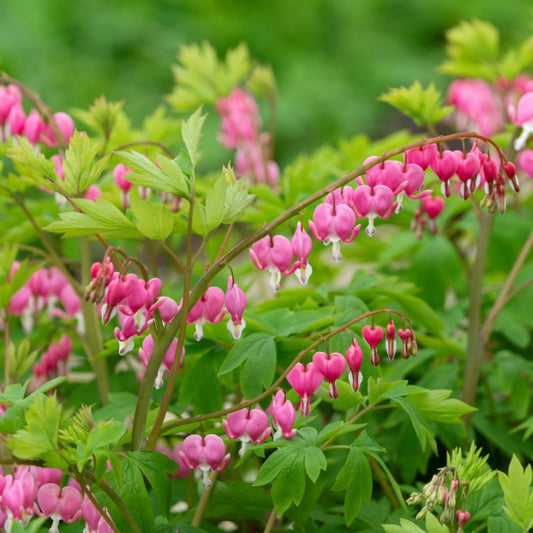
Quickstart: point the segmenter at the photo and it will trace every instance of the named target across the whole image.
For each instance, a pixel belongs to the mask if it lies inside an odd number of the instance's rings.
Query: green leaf
[[[254,333],[239,340],[239,342],[235,343],[222,364],[219,370],[218,375],[222,376],[240,366],[243,362],[252,357],[256,357],[268,359],[276,355],[276,348],[273,336],[265,333]]]
[[[344,502],[344,513],[346,525],[349,526],[360,512],[364,502],[370,502],[372,491],[372,474],[369,462],[362,451],[359,448],[352,446],[349,452],[345,463],[337,475],[334,485],[332,487],[333,490],[346,490],[346,494]]]
[[[239,44],[236,48],[228,50],[224,61],[219,61],[215,50],[207,41],[200,45],[196,44],[181,46],[178,56],[179,64],[172,67],[176,85],[168,99],[173,108],[180,110],[189,110],[204,104],[214,104],[220,97],[225,96],[235,87],[241,83],[250,70],[252,65],[248,50],[245,44]]]
[[[188,196],[188,183],[185,175],[175,160],[171,160],[162,155],[157,156],[160,168],[143,155],[135,151],[128,152],[120,151],[115,154],[122,163],[134,172],[127,174],[127,179],[136,185],[174,194],[186,197]]]
[[[159,504],[160,511],[166,518],[168,509],[170,506],[171,489],[170,480],[167,474],[176,472],[177,467],[177,463],[165,455],[155,451],[149,452],[143,452],[135,451],[128,454],[129,458],[134,462],[144,475],[153,489]]]
[[[301,457],[302,465],[302,473],[303,471],[303,460],[304,462],[303,450],[304,446],[299,443],[293,443],[280,448],[271,454],[262,465],[253,484],[255,486],[262,486],[271,482],[290,464],[297,458]]]
[[[160,240],[164,241],[172,232],[174,225],[174,215],[166,205],[162,204],[154,204],[150,201],[144,200],[137,196],[133,195],[129,197],[131,210],[135,219],[138,230],[146,237],[152,240]]]
[[[529,531],[533,524],[533,496],[531,483],[533,477],[531,464],[524,469],[514,454],[509,465],[508,475],[502,472],[498,472],[498,478],[503,491],[506,505],[504,509],[509,518],[522,528],[524,532]]]
[[[201,132],[205,119],[207,115],[201,115],[202,109],[200,106],[189,118],[189,119],[183,122],[181,131],[183,140],[185,144],[188,155],[194,167],[197,164],[201,155],[198,151],[199,142],[201,137]]]
[[[64,233],[64,237],[74,237],[98,233],[105,237],[137,238],[141,235],[135,226],[118,208],[108,201],[102,198],[97,198],[95,203],[91,200],[81,199],[73,199],[74,203],[83,212],[66,212],[58,214],[62,220],[53,222],[44,227],[45,230],[55,233]]]
[[[54,182],[60,181],[60,177],[55,172],[55,166],[53,161],[46,158],[41,151],[36,153],[34,148],[28,140],[23,137],[18,137],[18,143],[13,143],[9,148],[6,155],[14,162],[21,176],[25,178],[35,185],[47,188],[54,187]]]
[[[143,533],[150,533],[155,531],[155,520],[153,508],[145,484],[142,471],[135,457],[126,456],[121,463],[123,475],[121,484],[119,490],[119,495],[129,509]],[[121,516],[121,523],[117,524],[121,531],[130,531],[124,524]]]
[[[324,454],[320,448],[312,446],[306,448],[304,464],[306,473],[313,483],[317,483],[316,482],[319,476],[321,470],[326,470],[327,466],[326,459]]]
[[[253,69],[246,83],[247,87],[254,93],[266,99],[273,98],[276,94],[277,90],[275,77],[271,66],[258,64]]]
[[[441,523],[439,519],[432,514],[428,512],[425,517],[426,518],[425,523],[427,533],[449,533],[449,529],[446,525]]]
[[[395,88],[391,89],[386,93],[380,96],[380,100],[386,102],[395,107],[408,116],[419,126],[426,126],[435,124],[441,120],[453,110],[453,106],[442,106],[442,96],[432,82],[425,90],[417,79],[409,88],[405,87]]]
[[[277,359],[275,342],[274,344],[273,340],[262,345],[260,349],[252,351],[245,361],[240,374],[240,385],[244,398],[253,398],[257,396],[272,384],[274,378]]]
[[[457,77],[482,78],[488,81],[493,81],[499,74],[497,66],[500,55],[498,30],[492,24],[474,19],[470,22],[464,21],[446,32],[447,44],[446,48],[449,58],[439,67],[439,71]]]
[[[279,474],[272,485],[272,497],[274,505],[279,513],[284,513],[290,506],[292,502],[299,506],[305,491],[305,477],[303,465],[305,455],[301,454],[293,458]]]
[[[461,417],[469,413],[476,411],[477,409],[455,398],[449,398],[452,392],[449,390],[426,390],[424,391],[410,393],[407,397],[408,401],[417,408],[425,419],[439,422],[461,424],[462,422]]]
[[[236,180],[232,167],[223,167],[222,173],[227,185],[225,193],[225,210],[223,222],[224,224],[228,224],[237,220],[245,213],[248,208],[255,200],[255,195],[248,194],[248,187],[245,180]]]
[[[57,454],[59,424],[62,408],[57,403],[55,396],[46,397],[41,394],[37,394],[34,400],[25,413],[25,427],[7,439],[8,446],[15,456],[24,459],[42,459],[46,465],[60,468],[66,466],[65,461]]]
[[[103,95],[94,101],[88,111],[78,109],[74,110],[73,115],[78,118],[97,133],[104,137],[110,137],[122,109],[123,102],[108,102]]]
[[[93,140],[86,134],[82,134],[76,131],[70,140],[69,145],[65,153],[63,165],[63,169],[65,176],[65,180],[62,186],[69,195],[80,196],[91,185],[96,182],[108,164],[109,156],[106,156],[94,162],[102,145],[101,141]]]
[[[382,526],[386,533],[425,533],[424,530],[419,527],[414,523],[408,520],[402,518],[400,521],[400,526],[387,524]]]
[[[227,186],[224,176],[220,176],[215,182],[213,186],[208,189],[205,202],[205,214],[207,231],[210,231],[216,228],[221,224],[225,217],[226,207],[225,208]]]

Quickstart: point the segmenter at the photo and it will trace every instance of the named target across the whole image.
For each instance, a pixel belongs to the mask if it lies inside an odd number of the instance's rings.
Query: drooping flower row
[[[81,519],[85,522],[85,531],[89,533],[111,533],[113,529],[87,496],[82,494],[79,484],[70,478],[67,485],[62,486],[63,473],[60,469],[31,466],[16,466],[12,474],[3,475],[0,469],[0,530],[5,531],[10,531],[14,521],[19,522],[25,525],[35,516],[50,518],[53,526],[48,530],[53,533],[59,531],[58,526],[61,521],[71,524]]]

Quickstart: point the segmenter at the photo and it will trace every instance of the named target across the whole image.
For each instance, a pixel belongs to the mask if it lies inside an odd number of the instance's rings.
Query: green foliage
[[[232,88],[241,83],[248,74],[252,65],[247,46],[242,44],[228,51],[224,60],[219,60],[216,51],[207,41],[199,45],[190,45],[182,46],[178,55],[178,64],[172,67],[176,85],[168,98],[170,105],[177,110],[189,110],[197,107],[204,103],[213,104],[222,96],[226,96]]]
[[[81,196],[86,191],[88,187],[96,182],[108,164],[109,156],[105,156],[95,161],[101,148],[101,143],[97,140],[91,140],[88,135],[75,132],[65,153],[65,158],[63,164],[63,169],[65,177],[62,187],[69,196]]]
[[[437,90],[435,86],[431,83],[425,90],[417,79],[409,88],[403,87],[391,89],[386,93],[380,96],[380,100],[386,102],[395,107],[408,116],[419,126],[430,126],[436,124],[446,116],[453,110],[452,106],[442,106],[442,97],[441,92]]]
[[[70,211],[59,213],[60,220],[53,222],[42,228],[50,232],[57,233],[63,233],[65,237],[75,237],[87,235],[93,235],[97,233],[104,237],[137,238],[141,235],[139,231],[133,223],[114,205],[108,201],[102,198],[97,198],[96,201],[84,199],[77,199],[72,201],[80,211]]]
[[[504,76],[511,80],[533,63],[533,50],[529,39],[518,48],[502,54],[500,47],[500,36],[498,30],[490,23],[474,19],[470,22],[464,21],[447,31],[447,52],[450,58],[440,66],[440,71],[453,76],[460,76],[485,79],[490,82],[494,81],[498,76]]]
[[[498,478],[504,494],[506,506],[504,509],[507,515],[521,528],[524,533],[530,530],[533,525],[533,502],[532,481],[533,477],[531,464],[523,469],[517,457],[513,456],[509,466],[508,475],[502,472],[498,472]]]
[[[122,111],[123,102],[108,102],[104,96],[100,96],[87,111],[82,109],[77,109],[72,113],[83,122],[91,129],[98,134],[106,138],[109,138],[113,130]]]

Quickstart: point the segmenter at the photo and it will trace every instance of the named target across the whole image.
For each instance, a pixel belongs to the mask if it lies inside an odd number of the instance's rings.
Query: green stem
[[[107,405],[110,389],[107,362],[105,358],[96,358],[98,354],[102,352],[104,348],[98,316],[96,308],[92,303],[88,302],[82,296],[81,304],[86,330],[86,338],[89,349],[89,361],[94,372],[95,372],[101,403]],[[88,286],[91,261],[89,242],[87,237],[80,238],[81,256],[81,268],[82,282],[84,286]]]
[[[275,506],[274,506],[272,510],[268,520],[265,526],[264,533],[271,533],[271,530],[272,531],[277,518],[277,514]]]
[[[210,486],[205,488],[201,496],[193,518],[191,524],[192,526],[197,527],[200,525],[201,521],[207,505],[209,498],[212,492],[217,478],[218,472],[216,471],[212,471],[210,477]]]
[[[482,211],[480,218],[477,244],[474,262],[470,276],[470,288],[468,317],[469,321],[468,332],[468,340],[465,367],[464,383],[462,394],[463,401],[470,405],[474,405],[479,381],[482,358],[483,346],[481,334],[481,311],[483,280],[491,233],[494,221],[494,217]],[[468,427],[471,419],[467,416],[465,420]]]
[[[383,472],[376,460],[371,456],[367,454],[367,458],[374,474],[377,480],[391,504],[394,509],[400,509],[401,505],[387,477]]]
[[[159,148],[163,151],[172,159],[175,157],[171,150],[162,142],[147,140],[141,140],[137,141],[134,141],[120,145],[112,150],[112,154],[117,152],[131,147],[147,145],[148,146],[155,146]]]
[[[132,447],[137,450],[142,448],[151,393],[151,388],[159,367],[170,344],[180,328],[183,321],[181,315],[186,314],[206,290],[213,278],[232,260],[258,240],[272,232],[279,226],[293,217],[298,215],[301,211],[335,190],[367,172],[371,168],[385,161],[410,149],[436,143],[450,141],[467,137],[477,138],[495,147],[500,155],[502,164],[506,159],[501,149],[494,141],[475,132],[461,132],[414,142],[387,152],[370,162],[347,174],[331,184],[323,188],[290,208],[261,229],[253,233],[236,245],[217,261],[209,269],[196,284],[190,293],[188,300],[188,305],[183,304],[181,310],[171,324],[166,327],[161,337],[156,342],[140,388],[132,430]],[[286,374],[275,383],[281,383]],[[268,396],[264,394],[261,398]]]

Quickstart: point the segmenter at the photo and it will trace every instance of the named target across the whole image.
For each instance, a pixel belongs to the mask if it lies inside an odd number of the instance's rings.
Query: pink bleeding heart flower
[[[514,106],[510,106],[508,110],[511,119],[514,124],[519,127],[522,127],[522,133],[514,142],[514,150],[519,151],[525,147],[529,135],[533,132],[533,92],[527,92],[520,98],[515,112]]]
[[[280,289],[281,274],[292,274],[297,267],[296,264],[291,267],[293,255],[293,250],[290,241],[285,237],[280,235],[276,235],[272,237],[267,235],[254,243],[249,251],[250,256],[254,264],[259,270],[263,270],[267,269],[270,273],[270,286],[275,293]]]
[[[398,335],[402,342],[401,356],[405,359],[408,359],[410,355],[410,347],[409,345],[413,336],[413,333],[411,329],[398,329]]]
[[[269,134],[261,134],[258,139],[253,142],[244,142],[238,146],[235,156],[235,173],[237,178],[241,178],[245,176],[249,176],[253,177],[256,183],[266,183],[273,187],[278,184],[280,172],[277,163],[268,159],[269,147]]]
[[[430,220],[429,223],[429,228],[431,233],[436,233],[437,231],[436,218],[440,215],[443,210],[445,206],[445,200],[441,197],[434,197],[430,196],[422,199],[421,202],[421,206],[424,212],[426,213]]]
[[[203,483],[206,488],[210,486],[209,474],[210,470],[220,471],[225,468],[230,458],[230,454],[225,454],[226,451],[223,439],[216,434],[209,434],[204,437],[197,435],[190,435],[184,439],[181,449],[179,453],[185,464],[191,469],[198,469],[203,475]]]
[[[208,288],[202,296],[194,305],[189,312],[187,319],[188,324],[195,324],[195,331],[194,338],[199,342],[203,337],[203,325],[208,322],[214,324],[220,322],[224,316],[226,311],[224,310],[225,296],[223,290],[213,286]]]
[[[464,199],[468,198],[470,191],[477,189],[477,177],[481,167],[481,162],[476,152],[470,152],[466,155],[461,151],[456,151],[459,160],[459,164],[456,173],[460,180],[461,181],[460,196]],[[471,182],[475,183],[471,187]]]
[[[395,330],[396,330],[394,322],[391,317],[386,327],[386,339],[387,353],[389,360],[394,359],[396,350],[396,339]]]
[[[101,308],[102,323],[105,324],[116,314],[117,307],[125,301],[130,295],[134,291],[138,288],[138,277],[134,274],[130,273],[123,276],[117,273],[115,273],[105,290],[104,303]]]
[[[346,356],[347,363],[350,371],[348,375],[349,381],[355,393],[358,391],[362,381],[363,377],[360,371],[362,365],[363,357],[363,352],[358,343],[355,337],[347,351]]]
[[[306,285],[312,273],[312,266],[307,262],[312,248],[312,240],[305,230],[303,230],[301,222],[298,221],[296,230],[291,240],[292,249],[297,259],[298,268],[295,269],[295,274],[301,284]]]
[[[14,105],[11,109],[7,118],[7,124],[9,128],[9,135],[14,136],[23,135],[25,127],[26,117],[23,109],[21,105]]]
[[[286,378],[289,383],[301,398],[299,410],[301,415],[306,416],[310,414],[310,400],[311,394],[317,390],[323,380],[323,376],[316,367],[314,363],[310,361],[305,368],[302,363],[298,363],[291,369]]]
[[[11,111],[15,107],[20,107],[22,102],[22,96],[19,88],[15,84],[11,84],[7,86],[0,86],[0,125],[4,125]]]
[[[430,166],[435,157],[438,157],[438,149],[436,144],[432,143],[407,150],[404,154],[404,159],[406,163],[416,164],[421,167],[424,171]]]
[[[246,307],[247,302],[245,293],[234,281],[232,276],[229,276],[227,289],[225,297],[225,305],[230,317],[227,323],[227,327],[234,339],[240,339],[243,330],[246,326],[246,322],[243,318],[243,313]]]
[[[177,469],[174,473],[169,473],[169,477],[172,479],[187,478],[189,474],[190,469],[185,463],[179,453],[182,447],[182,443],[179,443],[176,447],[170,448],[160,445],[156,445],[155,450],[171,459],[176,462]]]
[[[52,483],[46,483],[40,487],[37,496],[37,500],[40,510],[40,516],[45,516],[52,519],[52,525],[50,532],[59,533],[58,524],[62,520],[68,523],[74,523],[81,515],[82,496],[79,490],[73,487],[69,486],[61,488],[57,485]]]
[[[447,197],[450,197],[449,179],[455,174],[460,163],[459,158],[456,153],[449,150],[444,150],[435,157],[430,165],[432,169],[441,181],[442,194]]]
[[[145,312],[152,306],[160,291],[161,287],[161,280],[158,278],[152,278],[146,282],[144,279],[136,278],[134,286],[127,296],[123,303],[119,306],[119,310],[126,315],[134,315],[137,330],[141,331],[146,324]]]
[[[64,112],[57,112],[52,117],[65,143],[68,144],[74,133],[75,127],[72,117]],[[48,146],[52,147],[57,146],[58,141],[57,140],[53,129],[48,125],[46,125],[40,140]]]
[[[267,412],[272,415],[274,425],[275,433],[273,436],[274,441],[278,439],[283,435],[287,439],[294,437],[297,432],[293,427],[296,417],[296,411],[292,403],[287,400],[284,391],[279,390],[274,397],[270,406]]]
[[[384,336],[384,332],[382,328],[378,326],[371,325],[365,325],[362,329],[362,333],[365,340],[371,348],[371,361],[372,365],[377,366],[379,365],[380,361],[379,355],[377,351],[377,347],[383,338]]]
[[[142,334],[148,326],[147,324],[144,329],[138,332],[135,322],[135,317],[131,315],[125,315],[121,312],[119,315],[119,322],[121,323],[121,327],[115,327],[114,332],[115,337],[119,342],[119,355],[124,355],[134,349],[134,337],[142,335]]]
[[[406,185],[405,178],[403,171],[403,165],[400,161],[392,160],[386,160],[379,165],[371,169],[370,172],[371,179],[369,181],[369,185],[372,186],[383,185],[387,187],[392,191],[393,195],[396,195],[403,191]],[[368,158],[364,164],[370,161]]]
[[[366,231],[369,237],[372,237],[375,233],[374,221],[376,217],[385,218],[389,218],[392,214],[396,206],[394,199],[394,195],[391,189],[384,185],[377,185],[372,187],[367,185],[360,185],[354,191],[352,199],[357,215],[362,218],[367,217],[369,222]]]
[[[171,298],[166,296],[159,296],[156,300],[148,309],[149,314],[153,314],[154,310],[158,310],[161,320],[165,325],[170,324],[176,316],[180,310],[180,306]]]
[[[129,191],[134,184],[125,177],[127,174],[132,172],[132,170],[120,163],[115,166],[113,171],[113,175],[115,182],[122,192],[122,200],[123,208],[126,209],[129,204]]]
[[[40,138],[46,127],[45,123],[36,109],[31,109],[31,110],[26,119],[25,124],[25,135],[28,140],[32,145],[36,145]]]
[[[324,202],[318,205],[313,212],[313,221],[309,221],[309,226],[314,237],[318,240],[323,241],[325,246],[332,242],[332,254],[333,260],[337,262],[341,260],[342,256],[340,252],[340,241],[348,243],[353,241],[360,229],[360,225],[356,225],[356,217],[352,209],[345,204],[333,205]]]
[[[424,170],[420,165],[413,163],[406,163],[403,168],[402,173],[403,174],[402,179],[406,183],[404,191],[398,195],[398,206],[396,209],[396,213],[401,209],[401,202],[404,194],[411,199],[419,199],[431,194],[431,190],[422,190],[425,176]]]
[[[503,162],[503,170],[507,176],[509,180],[510,185],[513,190],[518,193],[520,189],[518,179],[516,175],[516,167],[514,163],[510,161]]]
[[[344,187],[336,189],[327,195],[325,202],[331,205],[350,205],[351,200],[351,196],[353,192],[353,188],[346,184]]]
[[[253,141],[257,138],[261,125],[261,120],[259,114],[259,109],[253,96],[240,88],[235,88],[227,98],[222,98],[217,101],[217,111],[222,119],[222,129],[219,135],[219,140],[222,145],[228,148],[235,148],[240,144],[247,141]]]
[[[165,354],[162,362],[159,368],[154,384],[154,388],[158,389],[162,387],[163,383],[163,379],[166,372],[170,372],[176,355],[178,339],[174,337]],[[152,336],[148,335],[143,341],[142,346],[139,350],[139,355],[144,366],[147,367],[153,351],[154,342]],[[179,367],[180,369],[181,367],[185,353],[184,347],[180,356]]]
[[[238,455],[242,457],[246,451],[246,447],[249,442],[260,443],[264,442],[271,432],[268,417],[262,409],[258,408],[250,409],[244,408],[228,414],[226,419],[222,423],[227,436],[231,439],[241,439],[242,445]]]
[[[460,510],[456,510],[455,517],[456,515],[457,524],[460,529],[470,520],[470,513],[467,511]]]
[[[337,352],[330,353],[330,354],[323,352],[316,352],[313,356],[313,362],[316,366],[317,369],[329,383],[329,395],[332,399],[336,399],[338,396],[338,391],[335,382],[343,373],[346,367],[346,361],[343,355]]]
[[[503,128],[503,114],[499,98],[489,83],[479,79],[460,79],[453,81],[449,88],[447,98],[447,103],[453,105],[455,108],[454,114],[457,127],[459,131],[465,131],[474,130],[478,131],[485,136],[491,136]]]

